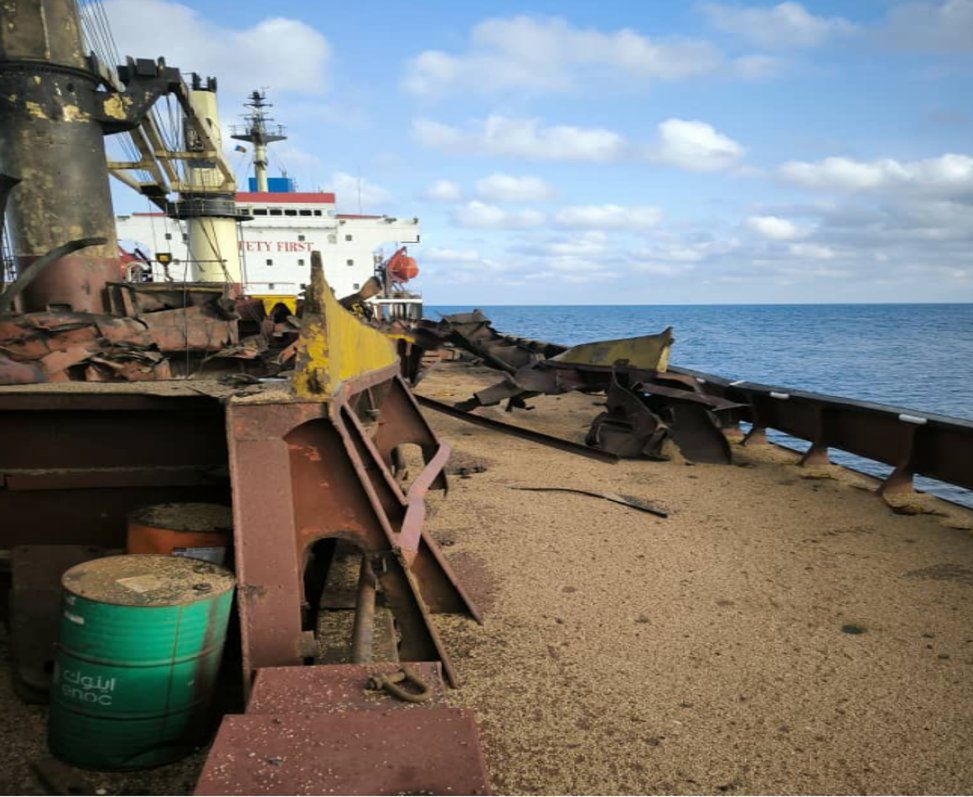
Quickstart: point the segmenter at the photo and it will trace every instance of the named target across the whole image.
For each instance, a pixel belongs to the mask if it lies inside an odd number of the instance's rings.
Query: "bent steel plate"
[[[435,794],[480,795],[490,793],[487,775],[472,711],[450,708],[434,708],[411,711],[367,711],[332,714],[266,714],[226,715],[195,789],[196,795],[303,795],[332,794],[355,795]]]

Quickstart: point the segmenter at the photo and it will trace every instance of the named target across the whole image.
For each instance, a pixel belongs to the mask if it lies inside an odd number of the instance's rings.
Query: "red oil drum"
[[[232,534],[232,512],[230,507],[217,504],[188,502],[159,504],[140,508],[129,514],[126,551],[131,554],[152,554],[181,555],[205,560],[220,564],[224,562]]]

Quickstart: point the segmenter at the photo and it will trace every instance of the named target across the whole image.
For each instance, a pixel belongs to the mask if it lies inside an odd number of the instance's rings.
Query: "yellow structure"
[[[667,327],[662,333],[623,339],[592,342],[573,347],[551,359],[557,362],[581,365],[610,366],[620,360],[627,360],[629,366],[643,370],[653,370],[663,372],[667,370],[669,351],[674,340],[671,327]]]
[[[291,296],[271,295],[263,294],[249,294],[250,298],[261,300],[265,311],[270,316],[275,306],[280,305],[285,306],[291,315],[296,315],[297,296]]]
[[[399,360],[393,340],[378,330],[366,325],[352,313],[344,309],[334,296],[324,277],[320,251],[313,251],[311,255],[311,277],[304,306],[293,384],[295,392],[301,398],[319,400],[334,394],[344,380],[376,370],[398,367]]]
[[[192,265],[194,281],[237,284],[243,281],[237,234],[237,220],[231,215],[201,215],[187,217],[188,259]],[[198,197],[225,196],[232,204],[236,186],[227,182],[222,171],[210,161],[188,161],[186,171],[187,194]],[[195,113],[207,130],[216,147],[217,157],[222,158],[222,141],[217,108],[217,95],[214,90],[193,88],[190,92],[190,102]],[[187,122],[187,139],[192,140],[191,129]]]

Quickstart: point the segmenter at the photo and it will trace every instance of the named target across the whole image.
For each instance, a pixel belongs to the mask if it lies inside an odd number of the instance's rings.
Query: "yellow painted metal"
[[[620,360],[627,360],[629,366],[639,369],[664,372],[667,368],[669,351],[674,340],[671,327],[667,327],[662,333],[623,339],[600,341],[578,345],[552,358],[556,362],[580,365],[611,366]]]
[[[275,306],[280,305],[284,305],[292,315],[296,313],[297,296],[288,295],[249,294],[250,298],[257,299],[261,301],[266,312],[270,314]]]
[[[393,341],[381,332],[365,324],[341,306],[325,280],[320,252],[314,251],[311,256],[311,278],[304,305],[301,329],[298,344],[297,364],[293,380],[294,391],[301,398],[317,399],[334,394],[345,379],[377,370],[397,366],[398,358]]]

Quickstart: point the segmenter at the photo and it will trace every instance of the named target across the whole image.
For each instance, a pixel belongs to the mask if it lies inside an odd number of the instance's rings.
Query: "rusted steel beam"
[[[195,466],[171,466],[156,465],[136,467],[69,468],[54,470],[5,470],[0,473],[0,489],[19,491],[80,490],[113,488],[150,487],[165,487],[210,485],[226,481],[225,473],[220,474],[220,469]]]
[[[225,430],[223,409],[219,401],[175,385],[171,392],[156,388],[158,395],[107,392],[88,385],[77,391],[24,387],[0,389],[0,549],[19,544],[87,544],[119,547],[124,545],[126,514],[141,505],[172,501],[226,501],[229,495]]]
[[[603,462],[615,463],[619,460],[618,456],[561,438],[499,421],[462,410],[450,405],[422,395],[416,395],[416,399],[421,405],[442,413],[465,421],[469,423],[519,437],[526,440],[590,458]]]
[[[431,612],[463,612],[479,616],[430,537],[422,529],[422,497],[429,487],[438,482],[449,448],[437,442],[419,414],[413,420],[423,428],[403,429],[398,442],[431,441],[426,467],[404,494],[389,470],[390,464],[373,440],[360,417],[409,417],[407,408],[396,406],[407,392],[384,383],[401,381],[394,362],[386,372],[376,371],[344,380],[340,390],[325,403],[309,401],[253,402],[231,401],[227,408],[227,431],[234,500],[234,528],[244,666],[247,677],[259,667],[299,664],[312,655],[309,632],[303,627],[301,577],[312,546],[323,539],[340,538],[353,542],[369,557],[384,597],[402,635],[398,653],[405,660],[441,661],[448,680],[455,685],[458,679],[430,618]],[[382,444],[390,448],[395,441],[390,436]]]

